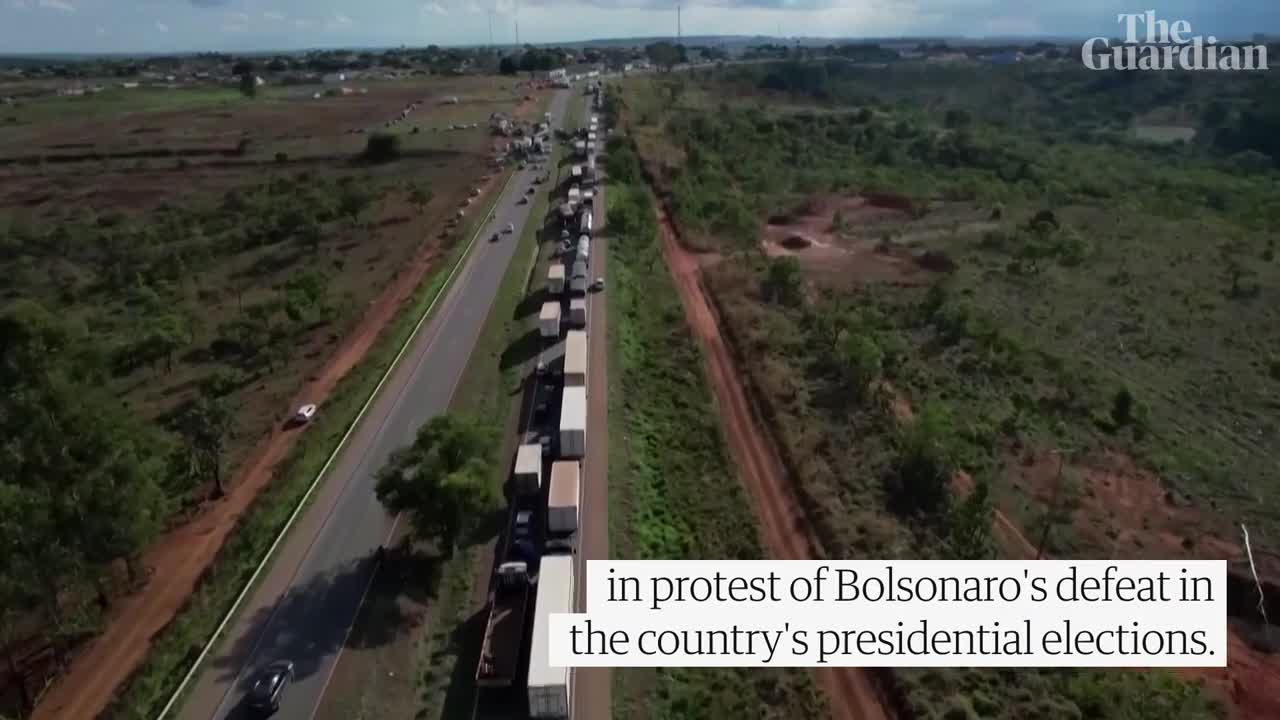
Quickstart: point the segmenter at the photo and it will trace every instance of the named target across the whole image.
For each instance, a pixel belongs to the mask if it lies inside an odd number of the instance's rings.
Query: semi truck
[[[548,555],[541,560],[529,661],[527,695],[529,716],[537,720],[568,720],[572,695],[573,669],[550,667],[549,638],[550,615],[572,612],[575,593],[573,555]]]
[[[582,385],[574,387],[567,384],[563,391],[560,421],[560,457],[581,459],[585,454],[586,428],[587,413],[586,406],[586,388]],[[569,373],[568,362],[570,358],[566,357],[566,378]]]
[[[547,279],[547,288],[549,293],[553,295],[558,295],[564,292],[565,286],[565,268],[563,264],[557,263],[550,266]]]
[[[571,295],[586,295],[588,283],[587,273],[586,260],[578,259],[573,264],[570,282],[570,291]]]
[[[564,383],[566,387],[584,387],[586,383],[586,377],[588,358],[587,332],[580,330],[570,330],[566,335],[564,361]]]
[[[587,307],[585,298],[572,298],[570,301],[569,326],[576,328],[585,328],[587,321]]]
[[[591,236],[593,227],[593,212],[588,211],[584,211],[581,217],[579,229],[580,234],[589,237]]]
[[[512,478],[513,487],[516,493],[524,495],[537,493],[541,487],[542,449],[541,444],[521,444],[518,449]]]
[[[579,505],[580,462],[572,460],[563,460],[552,463],[549,486],[546,533],[546,552],[572,552],[579,521]]]
[[[580,199],[580,187],[577,185],[573,185],[569,190],[567,194],[568,202],[571,205],[576,206]]]
[[[590,247],[590,237],[584,234],[579,237],[576,248],[576,259],[582,261],[587,264],[589,264]]]
[[[512,685],[517,673],[525,625],[526,611],[530,583],[527,563],[520,561],[509,561],[501,564],[495,572],[494,586],[489,597],[489,614],[476,674],[476,685],[482,688],[506,688]]]
[[[545,339],[553,339],[558,337],[560,333],[561,313],[561,307],[560,302],[550,301],[543,304],[539,316],[539,329],[541,337]]]

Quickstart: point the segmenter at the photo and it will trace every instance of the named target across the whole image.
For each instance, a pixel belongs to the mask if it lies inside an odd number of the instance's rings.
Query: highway
[[[516,173],[495,207],[493,220],[484,227],[431,319],[419,328],[406,352],[331,467],[328,476],[248,598],[193,682],[179,717],[189,720],[218,720],[248,716],[242,699],[255,670],[281,658],[295,663],[295,681],[286,694],[276,720],[310,720],[323,699],[324,692],[373,574],[375,549],[392,535],[394,521],[374,497],[375,474],[395,450],[411,442],[421,424],[447,410],[517,246],[533,204],[516,204],[540,171],[532,167]],[[552,128],[562,127],[571,90],[557,91],[551,102]],[[490,236],[510,223],[516,229],[491,243]]]

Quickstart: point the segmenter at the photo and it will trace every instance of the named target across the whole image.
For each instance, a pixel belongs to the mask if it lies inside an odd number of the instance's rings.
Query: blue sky
[[[674,0],[0,0],[0,52],[152,52],[321,47],[487,43],[491,13],[495,42],[512,42],[517,18],[522,42],[551,42],[595,38],[675,34]],[[985,36],[1007,34],[1120,35],[1116,13],[1142,12],[1153,5],[1094,0],[683,0],[684,34],[771,34],[822,36],[947,35]],[[1254,32],[1280,32],[1280,0],[1169,0],[1154,7],[1162,18],[1188,20],[1197,34],[1244,37]]]

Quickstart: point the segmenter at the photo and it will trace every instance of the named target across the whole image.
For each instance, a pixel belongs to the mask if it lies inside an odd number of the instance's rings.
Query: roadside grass
[[[745,492],[734,476],[716,419],[716,410],[703,374],[704,362],[686,324],[677,293],[664,265],[648,193],[612,180],[606,198],[610,229],[611,353],[619,362],[610,369],[615,391],[610,412],[610,504],[612,556],[622,559],[760,559],[763,555]],[[808,673],[802,669],[720,668],[615,669],[614,717],[623,720],[646,718],[788,718],[821,716],[823,705]]]
[[[187,672],[311,484],[334,450],[434,299],[446,290],[445,283],[453,267],[463,260],[468,243],[488,211],[465,225],[445,263],[432,272],[384,331],[359,365],[340,381],[325,403],[325,408],[285,460],[275,470],[276,478],[251,505],[177,617],[157,635],[143,665],[135,672],[107,712],[107,717],[131,720],[153,720]]]

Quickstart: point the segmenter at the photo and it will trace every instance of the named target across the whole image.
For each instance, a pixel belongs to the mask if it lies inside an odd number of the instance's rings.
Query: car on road
[[[605,280],[601,277],[597,277],[593,283],[591,287],[593,291],[603,291],[605,287]]]
[[[514,232],[514,224],[512,223],[508,223],[505,228],[505,232],[509,234]]]
[[[536,375],[541,376],[545,375],[547,371],[547,363],[543,360],[539,359],[536,365]]]
[[[247,696],[247,701],[250,708],[259,713],[270,714],[278,711],[285,691],[294,678],[294,666],[292,662],[287,660],[279,660],[262,669],[255,677]]]
[[[302,425],[311,421],[317,412],[317,406],[314,404],[305,404],[298,408],[292,419],[292,423],[296,425]]]
[[[523,205],[528,204],[529,200],[528,196],[521,196],[517,202],[518,205]]]
[[[529,187],[526,192],[526,195],[533,195],[536,191],[537,190],[533,187]]]
[[[515,538],[528,538],[531,532],[532,511],[523,510],[516,513],[514,531]]]
[[[543,458],[551,455],[552,445],[552,438],[548,435],[543,435],[539,437],[539,444],[541,445]]]

